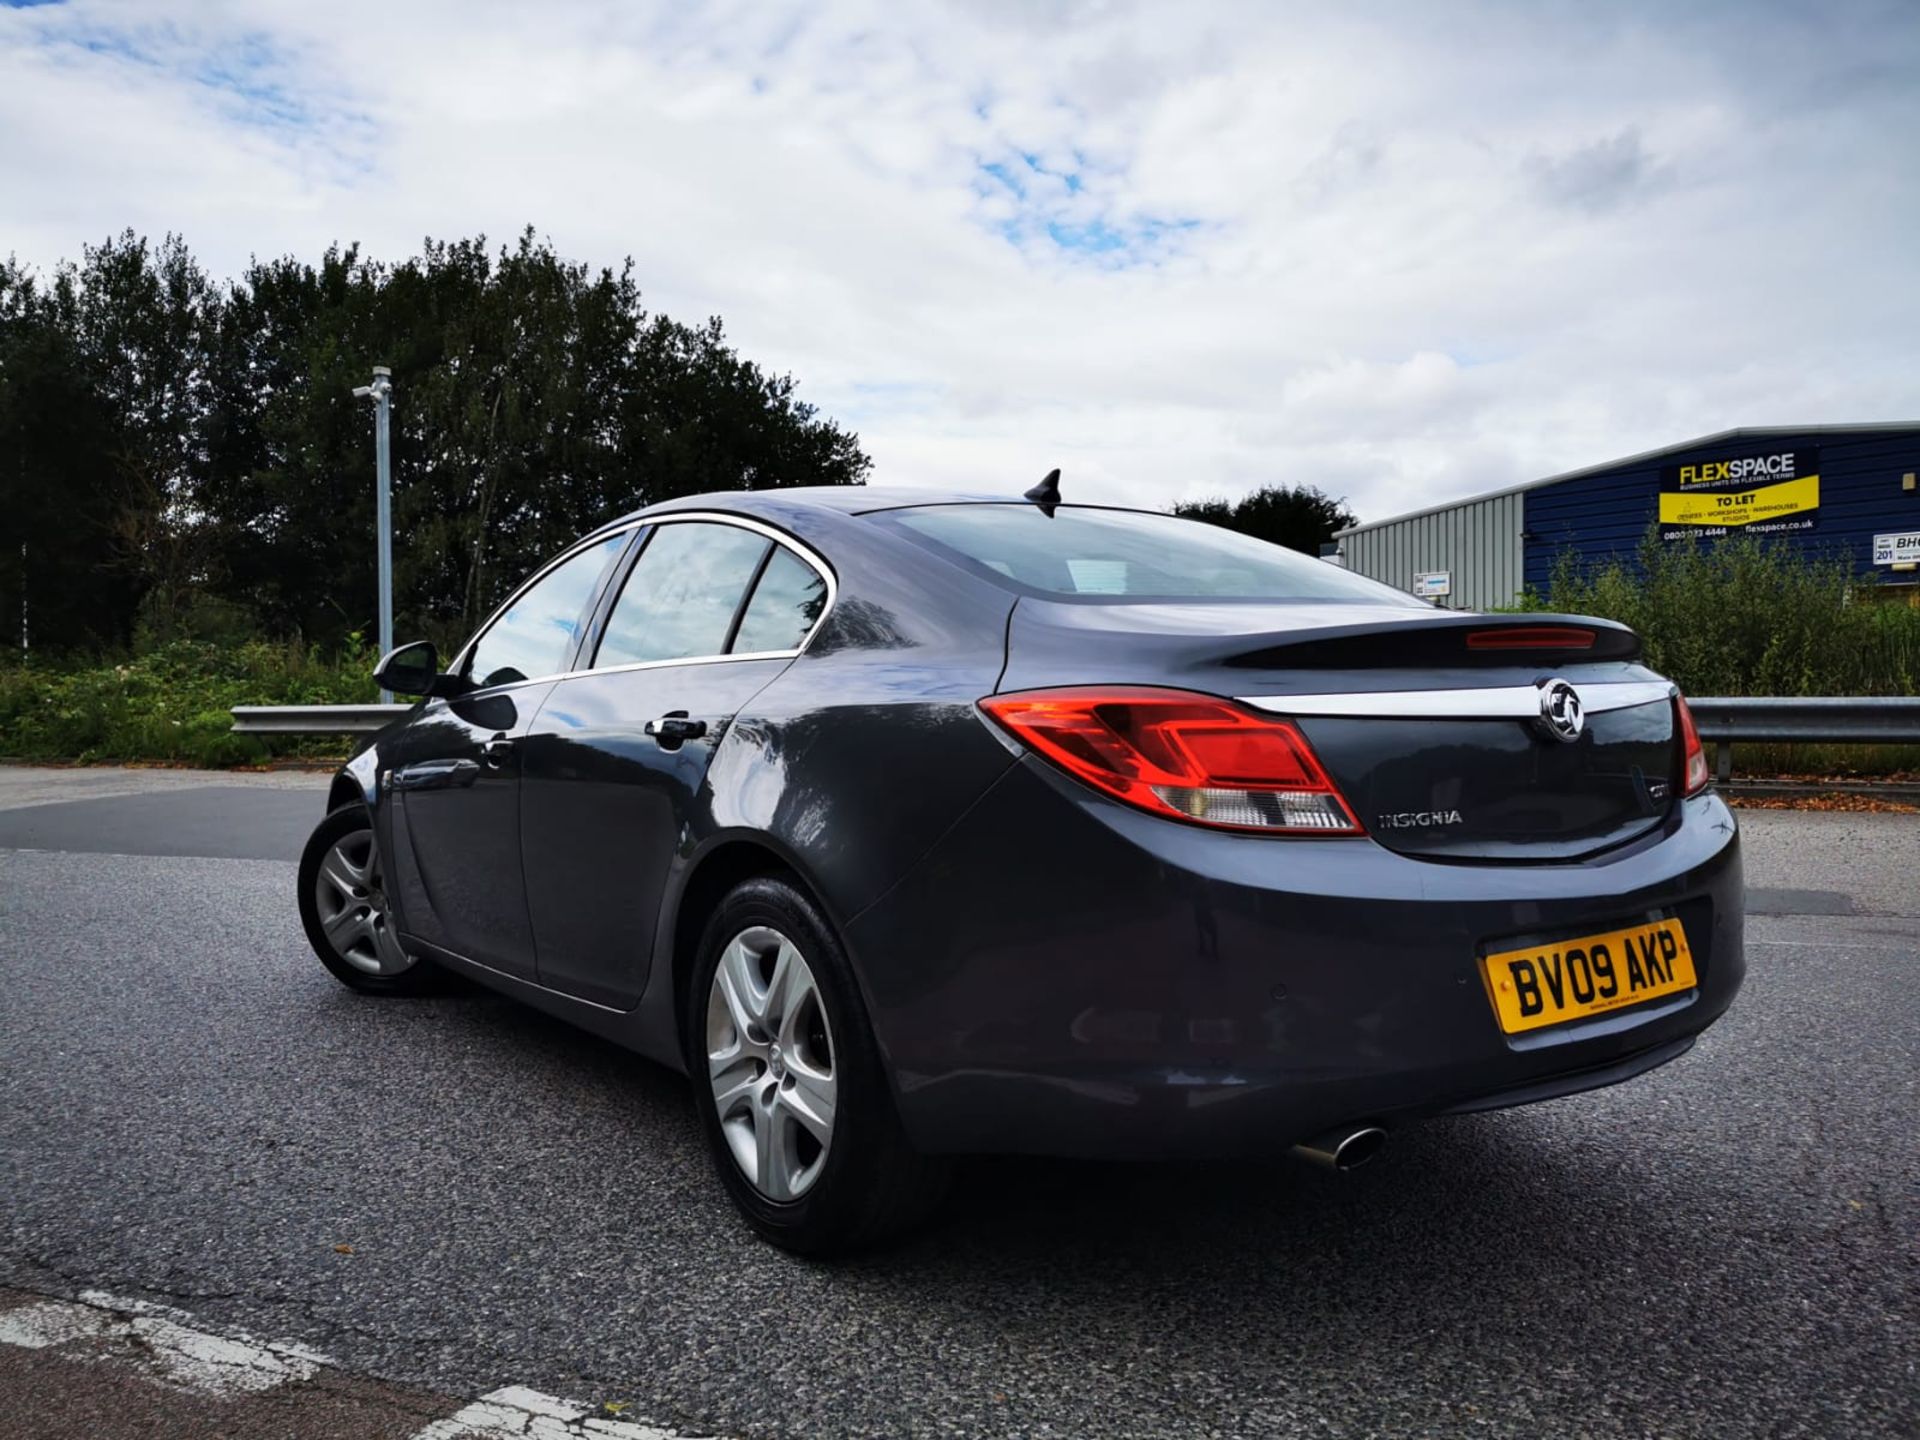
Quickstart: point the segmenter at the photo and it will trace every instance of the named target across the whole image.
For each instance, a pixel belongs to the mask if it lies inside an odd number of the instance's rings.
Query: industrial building
[[[1349,568],[1450,608],[1483,609],[1511,604],[1528,586],[1544,591],[1558,558],[1570,550],[1585,564],[1630,557],[1653,525],[1664,540],[1713,540],[1740,532],[1777,540],[1822,556],[1847,555],[1862,583],[1903,587],[1906,596],[1920,603],[1920,423],[1735,429],[1480,496],[1350,528],[1335,535],[1339,560]]]

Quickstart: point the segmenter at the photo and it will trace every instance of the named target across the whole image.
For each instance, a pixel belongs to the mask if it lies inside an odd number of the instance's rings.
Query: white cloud
[[[719,313],[746,354],[801,377],[804,395],[860,429],[881,481],[1017,490],[1057,463],[1070,494],[1153,504],[1285,478],[1315,480],[1374,517],[1733,425],[1913,418],[1920,288],[1910,257],[1920,206],[1912,136],[1920,130],[1920,13],[1901,3],[1812,7],[1376,7],[1106,4],[561,5],[208,3],[160,10],[134,0],[75,0],[0,16],[0,246],[46,265],[119,228],[182,232],[216,273],[234,273],[251,254],[314,254],[335,239],[397,257],[431,234],[509,237],[530,222],[568,255],[610,264],[631,253],[651,304],[688,320]]]

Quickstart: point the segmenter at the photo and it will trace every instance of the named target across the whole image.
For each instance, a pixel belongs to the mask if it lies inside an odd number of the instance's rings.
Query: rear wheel
[[[900,1128],[886,1074],[844,952],[816,908],[796,888],[777,878],[755,878],[730,891],[706,926],[687,999],[686,1032],[698,1106],[721,1180],[749,1223],[767,1240],[796,1253],[820,1255],[869,1247],[891,1238],[925,1217],[944,1192],[948,1166],[913,1152]]]
[[[307,937],[319,959],[336,978],[353,989],[372,994],[416,994],[434,986],[441,976],[434,965],[407,952],[399,943],[385,891],[385,870],[369,812],[360,804],[350,804],[330,813],[313,832],[303,853],[298,874],[300,912]]]

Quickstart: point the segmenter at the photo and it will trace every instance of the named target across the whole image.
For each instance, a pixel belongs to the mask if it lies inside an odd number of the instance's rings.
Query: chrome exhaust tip
[[[1388,1136],[1386,1129],[1373,1125],[1340,1127],[1291,1147],[1294,1155],[1311,1163],[1339,1171],[1349,1171],[1371,1160],[1385,1146]]]

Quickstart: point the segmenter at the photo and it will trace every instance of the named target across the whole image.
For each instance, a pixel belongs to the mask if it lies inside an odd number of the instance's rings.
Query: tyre
[[[702,1123],[720,1179],[750,1225],[764,1238],[793,1253],[820,1257],[870,1248],[903,1233],[928,1215],[945,1191],[949,1165],[912,1151],[899,1124],[886,1072],[844,950],[811,900],[784,880],[764,876],[744,881],[727,895],[705,926],[685,1004],[687,1053]]]
[[[341,983],[364,993],[390,995],[418,994],[435,987],[442,976],[432,962],[410,955],[399,944],[384,890],[384,866],[367,808],[355,802],[330,812],[308,840],[298,870],[299,908],[306,935],[322,963]]]

